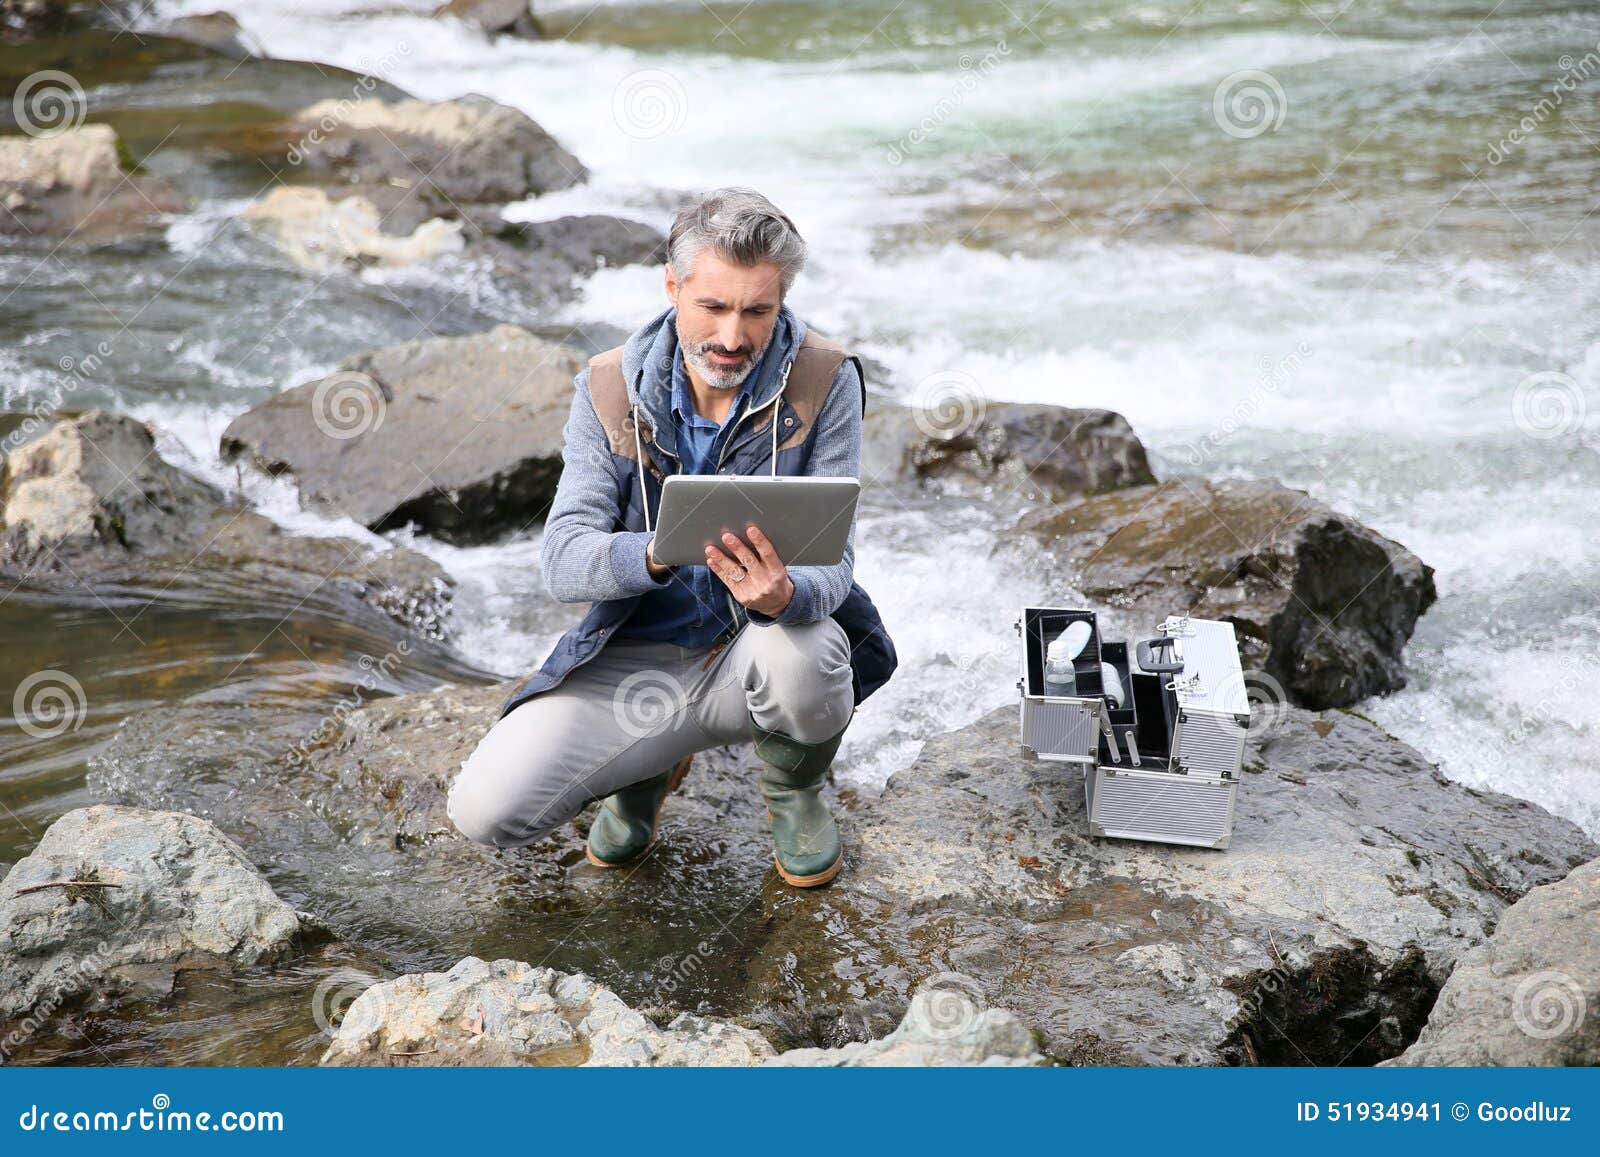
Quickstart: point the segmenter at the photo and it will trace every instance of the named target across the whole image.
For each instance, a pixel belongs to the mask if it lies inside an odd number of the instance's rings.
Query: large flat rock
[[[1059,504],[1023,517],[1012,534],[1041,543],[1059,578],[1097,605],[1116,609],[1147,638],[1168,614],[1185,613],[1234,623],[1245,668],[1262,671],[1279,685],[1290,701],[1312,708],[1347,706],[1406,685],[1402,653],[1419,617],[1436,599],[1432,570],[1406,548],[1302,492],[1267,481],[1208,482],[1180,479]]]
[[[279,788],[311,794],[348,839],[436,900],[436,911],[407,892],[417,936],[432,937],[464,910],[492,909],[519,926],[530,960],[578,953],[630,1002],[672,983],[669,1004],[716,1016],[751,1016],[776,1027],[779,1043],[839,1045],[888,1033],[922,984],[939,977],[985,1007],[1011,1009],[1058,1060],[1098,1063],[1371,1063],[1396,1055],[1414,1040],[1458,958],[1485,941],[1510,904],[1600,853],[1575,826],[1523,801],[1450,783],[1418,753],[1353,712],[1288,709],[1262,716],[1249,741],[1232,848],[1222,852],[1089,838],[1080,772],[1021,757],[1015,709],[1000,709],[965,728],[931,738],[914,765],[894,777],[881,797],[833,796],[845,834],[847,865],[832,887],[804,893],[777,884],[748,749],[719,749],[698,758],[682,791],[667,801],[660,845],[637,871],[606,874],[583,863],[581,822],[530,848],[506,853],[465,843],[443,811],[449,783],[502,704],[508,685],[406,694],[350,712],[300,770],[284,769]],[[141,743],[177,742],[172,725],[151,726]],[[153,749],[140,758],[174,765],[178,758]]]
[[[332,376],[296,386],[235,419],[222,436],[223,455],[251,462],[273,474],[292,473],[306,508],[348,517],[377,530],[414,523],[438,537],[475,543],[543,519],[560,477],[564,427],[575,377],[585,362],[579,351],[512,326],[500,326],[487,333],[464,337],[422,339],[349,358]]]

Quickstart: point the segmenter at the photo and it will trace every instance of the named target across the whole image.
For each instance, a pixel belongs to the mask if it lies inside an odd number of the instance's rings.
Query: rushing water
[[[511,207],[512,219],[614,211],[665,227],[680,192],[730,183],[758,186],[797,219],[813,252],[792,304],[888,370],[878,389],[912,402],[954,387],[992,398],[1112,407],[1130,417],[1162,475],[1279,477],[1407,544],[1436,569],[1440,595],[1408,647],[1409,688],[1360,707],[1465,782],[1526,796],[1600,835],[1596,629],[1600,629],[1600,279],[1597,274],[1600,13],[1584,3],[1382,4],[1258,0],[1032,5],[926,2],[540,3],[548,41],[494,40],[426,16],[434,1],[256,0],[235,13],[270,55],[368,70],[425,99],[480,92],[528,111],[594,171],[587,185]],[[660,272],[633,267],[597,274],[560,316],[535,316],[462,263],[308,279],[226,224],[262,188],[260,174],[227,152],[229,133],[269,114],[351,91],[350,79],[208,63],[180,46],[124,38],[86,83],[91,118],[113,122],[134,154],[197,201],[157,242],[47,258],[0,249],[0,404],[24,410],[59,378],[59,362],[110,340],[117,353],[78,396],[157,423],[163,452],[305,533],[374,536],[301,513],[287,486],[239,477],[216,460],[217,437],[231,416],[357,351],[419,334],[472,332],[502,320],[637,323],[661,306]],[[909,761],[928,731],[958,725],[1013,697],[1010,622],[1021,605],[1063,595],[990,561],[987,507],[876,495],[858,527],[858,576],[879,603],[902,654],[902,674],[862,711],[841,755],[842,778],[870,790]],[[84,802],[83,761],[119,719],[154,701],[248,679],[288,696],[299,680],[339,682],[376,643],[348,627],[306,670],[299,637],[260,648],[268,626],[175,601],[149,614],[155,649],[134,647],[105,608],[27,592],[0,605],[8,675],[63,665],[84,683],[92,706],[84,729],[44,742],[4,730],[0,860],[17,858],[56,814]],[[394,691],[533,666],[571,616],[542,592],[537,535],[469,549],[414,541],[459,579],[457,649],[411,668]],[[214,10],[214,0],[166,0],[151,17]]]

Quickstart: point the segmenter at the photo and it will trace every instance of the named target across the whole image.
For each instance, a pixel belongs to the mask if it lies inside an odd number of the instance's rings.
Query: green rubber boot
[[[686,756],[667,771],[624,788],[605,798],[588,833],[585,856],[591,863],[604,868],[625,867],[639,860],[654,844],[660,813],[665,800],[683,782],[692,761],[692,756]]]
[[[833,880],[842,866],[842,847],[836,823],[819,796],[845,730],[815,745],[802,744],[782,733],[754,727],[755,751],[765,764],[759,782],[771,819],[777,871],[786,882],[797,887],[815,887]]]

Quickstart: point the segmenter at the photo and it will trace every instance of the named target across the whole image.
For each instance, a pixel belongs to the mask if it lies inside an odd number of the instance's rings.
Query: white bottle
[[[1077,696],[1077,687],[1073,661],[1088,643],[1093,631],[1088,622],[1080,620],[1069,624],[1047,647],[1044,668],[1044,695],[1049,696]]]

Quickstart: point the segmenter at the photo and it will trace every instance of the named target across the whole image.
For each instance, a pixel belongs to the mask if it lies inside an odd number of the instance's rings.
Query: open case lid
[[[1070,698],[1096,698],[1102,693],[1101,646],[1096,613],[1088,608],[1025,606],[1015,624],[1023,642],[1023,694],[1036,697],[1044,695],[1043,679],[1045,655],[1049,642],[1071,622],[1084,621],[1091,626],[1089,641],[1073,662],[1078,682],[1077,694]]]
[[[1173,691],[1179,705],[1185,709],[1231,715],[1246,722],[1251,714],[1248,693],[1242,674],[1233,623],[1170,614],[1156,629],[1163,635],[1175,640],[1174,657],[1184,661],[1183,675],[1173,678]]]

